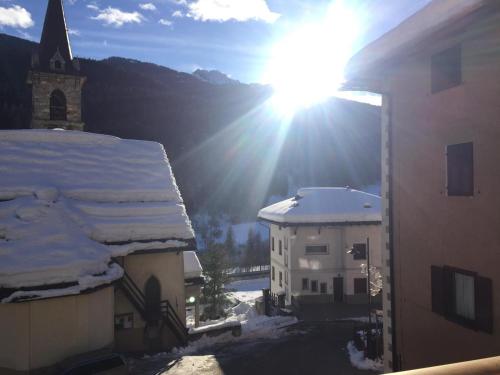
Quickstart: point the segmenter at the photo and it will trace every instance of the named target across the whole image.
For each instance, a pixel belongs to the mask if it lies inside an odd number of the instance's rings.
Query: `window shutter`
[[[444,283],[444,276],[443,267],[431,266],[431,282],[432,304],[432,311],[438,314],[443,315],[445,314],[445,306]]]
[[[445,266],[443,269],[443,292],[444,312],[445,316],[450,316],[454,315],[455,309],[455,295],[454,274],[451,268]]]
[[[477,277],[476,280],[476,326],[478,330],[483,331],[489,333],[493,333],[493,305],[492,300],[493,296],[492,289],[492,283],[491,279],[482,277]]]
[[[469,142],[469,143],[456,144],[447,146],[447,188],[449,196],[472,196],[474,193],[474,181],[473,158],[473,143]]]

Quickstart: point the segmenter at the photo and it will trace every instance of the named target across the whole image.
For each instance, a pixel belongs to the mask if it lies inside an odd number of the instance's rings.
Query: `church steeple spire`
[[[44,23],[39,49],[39,66],[42,70],[63,71],[71,71],[73,67],[73,58],[69,41],[66,24],[62,0],[49,0]]]
[[[73,59],[67,31],[62,0],[49,0],[41,39],[38,51],[33,57],[31,71],[28,78],[28,84],[32,84],[33,106],[31,128],[62,128],[72,130],[83,130],[84,126],[81,117],[81,91],[86,79],[79,72],[79,65],[77,60]]]

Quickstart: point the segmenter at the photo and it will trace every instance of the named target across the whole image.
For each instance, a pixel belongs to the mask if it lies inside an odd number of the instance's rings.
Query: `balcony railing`
[[[401,375],[471,375],[487,375],[500,374],[500,356],[457,363],[407,371],[399,372],[396,374]]]

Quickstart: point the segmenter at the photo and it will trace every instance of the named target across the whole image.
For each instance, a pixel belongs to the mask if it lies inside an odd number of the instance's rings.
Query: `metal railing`
[[[126,295],[130,301],[138,311],[143,319],[146,320],[145,296],[142,292],[126,272],[124,272],[123,277],[121,281],[121,285]]]
[[[177,314],[175,310],[168,300],[162,300],[161,303],[161,309],[162,317],[164,321],[170,328],[174,333],[179,340],[183,343],[187,343],[187,329]]]
[[[227,270],[227,274],[230,276],[238,275],[251,274],[263,273],[270,272],[270,265],[255,265],[253,266],[237,267],[231,268]]]
[[[125,271],[121,283],[122,288],[129,300],[135,307],[147,324],[151,322],[151,316],[149,316],[146,307],[146,299],[144,294]],[[168,300],[164,300],[160,302],[161,319],[171,330],[178,339],[184,344],[187,342],[187,329]]]

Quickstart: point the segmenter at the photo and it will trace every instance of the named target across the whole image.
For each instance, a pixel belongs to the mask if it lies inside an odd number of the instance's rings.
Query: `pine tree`
[[[234,237],[234,233],[232,227],[233,226],[229,226],[224,244],[224,248],[228,256],[231,263],[232,264],[234,264],[236,260],[237,256],[236,251],[236,243]]]
[[[254,229],[250,228],[248,232],[247,242],[245,251],[244,264],[246,266],[250,266],[255,265],[256,261],[256,256],[257,246]]]
[[[228,280],[228,276],[227,271],[229,267],[227,260],[227,255],[223,246],[216,244],[201,255],[201,260],[203,267],[203,272],[206,278],[206,282],[203,288],[203,296],[208,306],[205,308],[204,313],[209,319],[217,319],[222,315],[224,315],[224,304],[226,299],[224,292],[224,285]]]
[[[207,248],[209,248],[215,245],[218,241],[222,235],[222,231],[220,222],[219,218],[215,215],[210,215],[209,218],[207,225],[208,223],[208,229]]]
[[[265,241],[262,240],[261,232],[257,231],[254,238],[255,245],[255,249],[256,257],[255,255],[256,265],[264,265],[269,263],[269,252]]]

